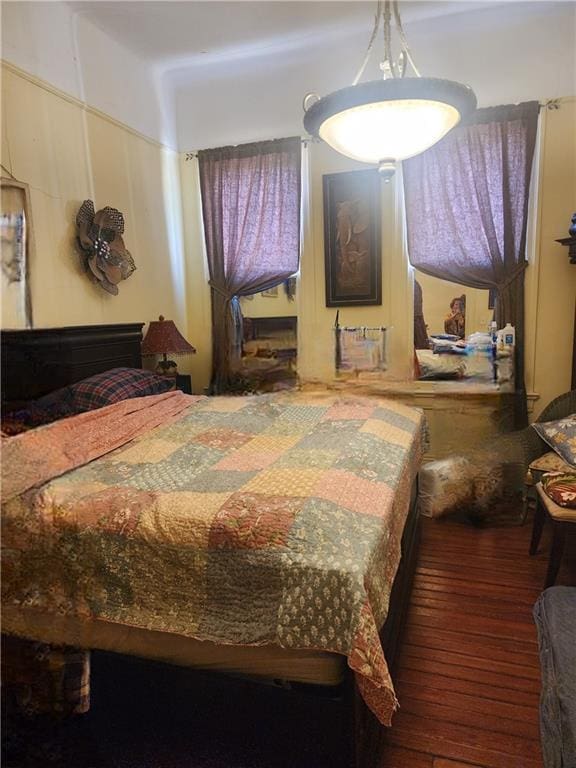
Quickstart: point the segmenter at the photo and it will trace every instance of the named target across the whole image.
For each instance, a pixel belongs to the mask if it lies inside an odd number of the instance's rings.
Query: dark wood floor
[[[449,521],[425,520],[421,547],[405,637],[395,683],[401,707],[388,734],[382,768],[542,768],[539,740],[538,709],[540,684],[537,639],[531,610],[544,582],[550,531],[546,531],[537,557],[527,556],[531,525],[479,529]],[[571,536],[557,584],[576,584],[576,538]]]

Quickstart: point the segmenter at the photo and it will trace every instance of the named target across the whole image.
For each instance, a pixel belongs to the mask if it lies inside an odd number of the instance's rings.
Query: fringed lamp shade
[[[176,362],[167,359],[167,354],[193,354],[197,351],[179,332],[173,321],[166,320],[161,315],[158,321],[151,321],[147,332],[142,344],[142,355],[163,355],[163,361],[159,362],[157,371],[164,374],[176,375],[177,371]]]

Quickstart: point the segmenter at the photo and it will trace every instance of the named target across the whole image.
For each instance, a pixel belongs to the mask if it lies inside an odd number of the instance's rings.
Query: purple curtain
[[[423,312],[423,298],[421,285],[414,279],[414,347],[416,350],[421,349],[429,349],[428,334]]]
[[[538,101],[517,105],[508,105],[477,110],[471,118],[461,123],[440,142],[422,154],[403,163],[409,256],[411,264],[419,270],[435,277],[475,288],[496,289],[495,320],[501,328],[509,321],[516,327],[516,423],[519,427],[527,422],[524,376],[524,277],[528,199],[539,108]]]
[[[214,393],[225,391],[233,375],[234,364],[239,356],[242,334],[242,318],[238,296],[256,293],[279,284],[297,272],[299,264],[300,238],[301,139],[291,138],[202,151],[198,153],[204,227],[212,294],[213,352],[212,389]]]

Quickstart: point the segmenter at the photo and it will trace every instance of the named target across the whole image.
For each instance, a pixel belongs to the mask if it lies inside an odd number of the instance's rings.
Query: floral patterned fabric
[[[532,472],[563,472],[570,471],[571,467],[559,455],[553,451],[549,451],[530,463],[529,468]]]
[[[543,489],[548,496],[556,504],[562,507],[576,509],[576,472],[550,472],[543,476],[541,482]]]
[[[4,440],[2,448],[2,498],[4,502],[44,482],[91,461],[176,416],[200,398],[186,395],[178,391],[144,398],[134,398],[91,412],[86,413]]]
[[[566,462],[571,466],[576,467],[576,413],[564,418],[556,421],[541,423],[534,423],[532,426],[543,440]]]
[[[397,703],[378,634],[387,614],[391,587],[400,557],[400,541],[408,510],[412,483],[421,458],[423,413],[383,398],[336,397],[321,392],[242,398],[200,398],[178,418],[81,467],[12,497],[3,507],[3,591],[5,632],[43,641],[33,617],[54,614],[97,619],[221,643],[319,649],[346,655],[366,702],[382,723],[389,723]]]

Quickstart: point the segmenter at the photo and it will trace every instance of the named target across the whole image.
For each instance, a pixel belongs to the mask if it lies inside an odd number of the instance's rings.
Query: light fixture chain
[[[378,0],[377,5],[377,9],[375,14],[373,31],[372,32],[364,59],[360,68],[356,76],[353,81],[352,85],[357,85],[363,75],[369,60],[376,37],[378,33],[382,11],[382,4],[381,0]]]
[[[381,20],[383,24],[384,52],[383,59],[380,65],[384,79],[393,78],[402,78],[406,75],[407,64],[409,63],[417,77],[421,76],[412,56],[402,25],[398,4],[398,0],[378,0],[374,20],[373,29],[363,61],[352,83],[354,86],[358,84],[366,70],[380,26]],[[392,12],[394,16],[395,28],[402,47],[397,61],[394,60],[392,45]]]
[[[421,76],[419,71],[415,64],[403,29],[398,6],[398,0],[393,0],[392,5],[395,19],[396,29],[402,45],[402,50],[410,64],[417,77]],[[405,66],[402,75],[404,77]],[[387,4],[391,0],[386,0]]]
[[[385,0],[384,3],[383,17],[384,23],[383,33],[384,37],[384,57],[380,67],[383,73],[384,80],[391,76],[393,78],[397,77],[397,72],[392,52],[391,33],[391,19],[390,0]]]

